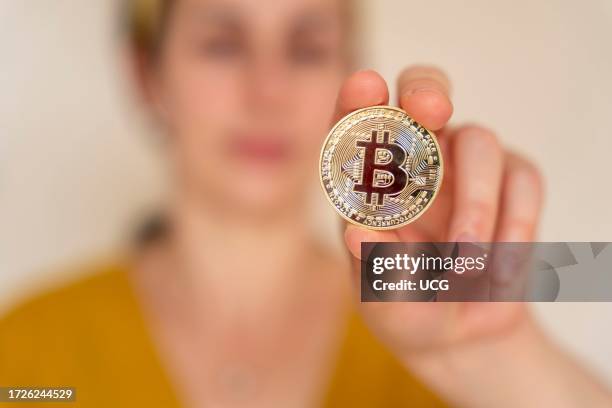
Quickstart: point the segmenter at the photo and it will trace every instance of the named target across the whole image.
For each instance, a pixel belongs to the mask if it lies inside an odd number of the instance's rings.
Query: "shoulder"
[[[88,313],[97,313],[103,308],[99,301],[115,299],[123,294],[127,281],[125,268],[117,264],[90,268],[81,272],[77,278],[60,286],[49,289],[28,298],[10,309],[4,316],[0,317],[0,333],[4,334],[16,331],[36,331],[36,328],[51,325],[56,328],[67,327],[77,323]]]
[[[0,320],[0,384],[18,386],[42,385],[47,386],[74,386],[77,390],[78,406],[151,406],[160,405],[174,407],[178,404],[151,342],[129,279],[129,263],[91,268],[83,273],[83,277],[33,297],[14,308]]]
[[[82,356],[94,350],[99,349],[108,331],[122,326],[116,322],[117,310],[123,309],[130,300],[126,274],[122,267],[114,265],[95,268],[85,271],[81,278],[31,297],[11,309],[0,320],[0,380],[18,381],[22,375],[26,379],[34,380],[34,373],[42,375],[54,366],[70,370],[82,363]]]

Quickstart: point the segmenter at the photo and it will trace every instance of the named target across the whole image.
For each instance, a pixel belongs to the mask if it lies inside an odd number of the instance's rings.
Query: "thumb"
[[[381,75],[374,71],[370,70],[362,70],[354,73],[346,79],[339,92],[334,118],[334,123],[346,115],[358,109],[376,105],[386,105],[389,101],[389,93],[387,85]]]
[[[363,258],[367,258],[367,254],[361,254],[361,242],[399,242],[400,240],[395,231],[384,231],[370,230],[351,224],[347,224],[344,235],[346,246],[357,262]]]

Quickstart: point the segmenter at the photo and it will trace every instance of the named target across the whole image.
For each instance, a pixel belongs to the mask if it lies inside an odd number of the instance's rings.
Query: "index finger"
[[[440,70],[436,68],[428,66],[414,66],[404,70],[400,75],[398,82],[400,106],[415,120],[426,128],[434,131],[440,129],[447,123],[451,116],[453,111],[453,106],[449,97],[450,91],[450,82],[446,75]]]

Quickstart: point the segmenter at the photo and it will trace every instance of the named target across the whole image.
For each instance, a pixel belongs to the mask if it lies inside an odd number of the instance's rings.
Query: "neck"
[[[298,287],[303,277],[303,268],[308,266],[314,245],[309,233],[306,217],[295,217],[296,211],[295,207],[282,209],[266,216],[210,207],[187,199],[176,200],[171,211],[173,268],[191,290],[201,295],[220,297],[228,296],[237,297],[243,296],[247,298],[271,296],[289,292],[291,288]]]

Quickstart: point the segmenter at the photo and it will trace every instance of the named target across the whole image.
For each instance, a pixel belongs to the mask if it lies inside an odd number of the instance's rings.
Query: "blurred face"
[[[334,0],[176,0],[170,8],[159,58],[152,83],[155,104],[171,138],[171,148],[181,187],[201,199],[215,202],[227,208],[245,211],[279,209],[303,200],[307,185],[311,186],[317,170],[318,152],[331,121],[337,92],[346,69],[346,17],[343,13],[343,2]]]

